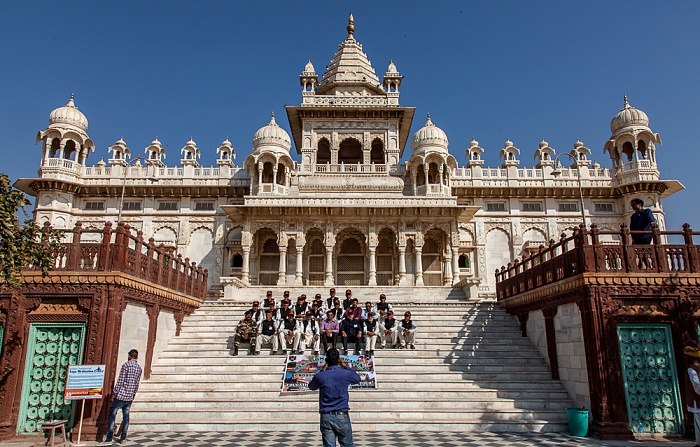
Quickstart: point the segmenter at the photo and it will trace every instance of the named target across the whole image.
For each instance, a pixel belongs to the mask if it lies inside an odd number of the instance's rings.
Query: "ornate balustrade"
[[[558,242],[551,240],[547,246],[540,246],[539,250],[496,271],[497,297],[499,301],[526,292],[584,273],[668,274],[693,273],[700,273],[700,254],[697,246],[693,242],[693,235],[700,234],[691,230],[689,225],[685,224],[682,231],[661,231],[655,226],[651,232],[653,240],[651,245],[637,245],[631,243],[631,234],[649,233],[642,231],[630,231],[624,223],[618,232],[599,230],[593,223],[589,231],[581,225],[571,236],[562,235]],[[683,237],[683,244],[673,244],[663,243],[670,237]],[[612,244],[608,241],[600,241],[601,235],[610,235],[617,238],[620,242]]]
[[[53,252],[54,260],[53,271],[122,272],[130,275],[193,297],[203,302],[206,295],[208,271],[187,258],[183,259],[181,254],[176,255],[161,246],[157,246],[153,239],[144,240],[141,231],[134,237],[129,226],[120,222],[114,230],[111,222],[107,222],[103,230],[84,230],[80,222],[71,230],[63,230],[65,242]],[[84,236],[87,241],[81,241]]]

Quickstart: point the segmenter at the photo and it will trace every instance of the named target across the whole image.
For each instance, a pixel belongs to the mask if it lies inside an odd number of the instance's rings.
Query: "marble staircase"
[[[538,432],[567,430],[565,408],[573,405],[559,382],[551,379],[548,366],[528,339],[521,336],[516,318],[508,315],[493,302],[473,301],[451,299],[452,288],[421,288],[423,296],[412,290],[400,290],[389,299],[399,314],[409,308],[418,327],[416,350],[378,349],[375,354],[378,390],[351,390],[351,408],[354,429],[358,431],[463,431]],[[265,348],[260,356],[248,356],[243,348],[238,358],[230,356],[232,330],[248,306],[241,302],[209,302],[184,321],[181,335],[173,340],[154,364],[150,380],[143,382],[132,410],[131,424],[134,430],[153,431],[318,431],[317,394],[280,394],[285,357],[271,355]],[[258,294],[264,294],[266,289],[258,289]],[[431,295],[433,303],[425,302]]]

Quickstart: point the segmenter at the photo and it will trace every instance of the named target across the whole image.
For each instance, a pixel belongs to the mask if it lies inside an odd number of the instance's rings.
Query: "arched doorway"
[[[396,272],[394,267],[395,243],[396,238],[394,232],[386,227],[379,232],[378,243],[376,251],[376,275],[377,285],[394,285]]]
[[[443,286],[443,255],[442,251],[444,236],[443,232],[439,230],[431,230],[426,233],[422,253],[423,281],[425,286]]]
[[[340,233],[336,239],[336,262],[337,266],[336,271],[336,284],[340,286],[355,286],[364,285],[367,283],[365,275],[365,237],[361,232],[355,229],[347,229]]]
[[[362,163],[363,154],[362,151],[362,144],[357,139],[353,138],[347,138],[340,143],[338,155],[338,163],[351,164],[355,164]]]
[[[308,274],[307,281],[307,285],[323,286],[325,282],[325,255],[324,234],[318,229],[311,229],[306,236],[306,248],[305,246],[307,270]]]
[[[258,236],[259,261],[258,280],[258,285],[276,285],[279,277],[279,261],[280,257],[276,234],[271,230],[266,228],[259,231]]]

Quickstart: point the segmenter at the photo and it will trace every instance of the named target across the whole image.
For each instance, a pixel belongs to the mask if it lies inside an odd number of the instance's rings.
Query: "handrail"
[[[569,236],[562,234],[558,242],[550,240],[547,246],[541,245],[538,250],[495,271],[497,295],[498,301],[586,272],[602,273],[609,272],[642,273],[700,273],[700,253],[693,240],[700,232],[693,232],[688,224],[683,224],[683,231],[660,231],[654,223],[651,231],[632,231],[623,223],[618,231],[600,231],[596,224],[592,224],[589,231],[582,224]],[[631,236],[635,234],[652,234],[652,245],[633,244]],[[600,235],[613,235],[619,238],[620,244],[606,244],[601,242]],[[661,243],[669,236],[682,236],[684,244],[673,244]]]
[[[183,259],[181,254],[176,255],[162,245],[157,245],[152,237],[145,241],[142,232],[138,231],[135,237],[131,232],[131,227],[121,221],[114,230],[112,222],[107,222],[102,230],[82,228],[82,223],[78,222],[73,229],[60,230],[70,242],[65,242],[57,249],[52,252],[54,260],[52,271],[67,271],[122,272],[191,296],[202,301],[206,298],[208,271],[187,258]],[[43,225],[47,229],[51,225],[47,222]]]

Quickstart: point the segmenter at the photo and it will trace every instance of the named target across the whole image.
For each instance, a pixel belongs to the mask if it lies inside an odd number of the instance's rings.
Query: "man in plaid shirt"
[[[113,441],[116,415],[121,408],[122,416],[121,434],[119,443],[126,441],[129,422],[130,407],[133,401],[139,385],[142,372],[142,368],[137,364],[138,352],[135,348],[128,353],[128,361],[122,365],[118,379],[113,389],[112,396],[114,400],[111,406],[108,419],[108,429],[106,437],[104,441],[108,443]]]

